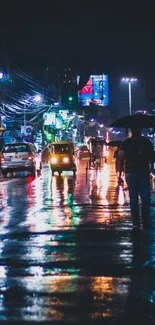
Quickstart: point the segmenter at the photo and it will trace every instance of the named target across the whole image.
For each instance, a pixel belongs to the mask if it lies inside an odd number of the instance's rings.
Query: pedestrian
[[[113,157],[115,160],[115,169],[117,175],[117,160],[119,149],[118,147],[114,152]],[[121,177],[118,177],[117,182],[117,187],[122,186],[123,188],[124,184],[124,181],[121,174]],[[124,173],[124,168],[122,171],[122,174]]]
[[[102,149],[101,145],[97,144],[95,144],[92,146],[92,150],[91,157],[90,159],[93,164],[94,168],[95,166],[95,161],[96,159],[100,159],[100,163],[101,163],[102,155]]]
[[[115,169],[117,175],[117,160],[119,149],[118,147],[114,152],[113,157],[115,160]],[[122,177],[119,177],[117,180],[117,185],[118,187],[121,186],[123,187],[124,185],[124,181]],[[124,170],[124,168],[122,171],[123,174]]]
[[[133,229],[138,230],[140,227],[140,220],[139,207],[138,200],[140,195],[142,206],[142,217],[143,225],[144,229],[148,229],[150,226],[150,167],[150,163],[152,166],[154,159],[154,149],[151,141],[141,135],[142,128],[138,127],[131,127],[132,136],[124,141],[120,146],[117,158],[117,170],[118,178],[121,178],[122,174],[123,168],[124,167],[126,181],[128,186],[130,201],[130,206],[133,223]]]

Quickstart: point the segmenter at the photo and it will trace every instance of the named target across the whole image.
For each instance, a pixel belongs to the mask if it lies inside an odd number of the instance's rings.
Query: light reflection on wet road
[[[135,237],[132,233],[132,225],[130,217],[127,191],[117,187],[114,168],[114,164],[105,164],[102,170],[97,172],[90,170],[86,178],[85,161],[79,161],[76,179],[71,173],[65,173],[60,177],[56,175],[52,177],[48,165],[44,166],[41,177],[34,179],[30,176],[4,180],[0,181],[0,320],[50,321],[63,323],[86,324],[91,322],[95,324],[138,324],[138,320],[146,324],[151,324],[152,319],[155,320],[155,276],[154,272],[155,262],[155,229],[153,219],[151,232],[142,231],[140,235]],[[154,216],[154,196],[152,195],[151,215]]]

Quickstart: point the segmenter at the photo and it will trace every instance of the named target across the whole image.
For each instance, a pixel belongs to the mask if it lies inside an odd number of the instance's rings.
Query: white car
[[[27,171],[34,175],[36,174],[36,171],[39,175],[41,172],[42,167],[41,158],[41,153],[37,151],[35,146],[31,143],[28,143],[22,142],[20,143],[13,143],[4,145],[3,149],[2,150],[0,159],[1,163],[1,169],[4,177],[6,177],[8,172],[25,171]]]

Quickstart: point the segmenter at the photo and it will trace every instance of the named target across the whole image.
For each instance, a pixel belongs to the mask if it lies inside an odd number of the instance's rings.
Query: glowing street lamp
[[[54,106],[59,106],[61,104],[58,102],[54,102]]]
[[[129,115],[133,114],[132,113],[132,109],[131,102],[132,104],[131,99],[131,84],[137,82],[137,78],[132,78],[134,77],[130,78],[126,77],[127,78],[123,78],[120,80],[124,83],[127,83],[128,84],[129,94]]]
[[[26,104],[25,102],[24,109],[24,126],[26,126],[26,112],[27,108],[29,108],[32,104],[41,102],[42,98],[39,94],[34,96],[33,96],[29,98],[29,99],[33,100],[26,106]]]
[[[41,96],[40,95],[36,95],[35,97],[34,95],[33,101],[36,102],[40,102],[41,100]]]

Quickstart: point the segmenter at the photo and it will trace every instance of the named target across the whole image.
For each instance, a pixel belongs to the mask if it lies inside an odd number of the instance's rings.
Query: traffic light
[[[52,134],[51,133],[47,133],[46,136],[47,140],[50,141],[52,140]]]
[[[55,130],[52,129],[48,127],[47,126],[45,130],[44,128],[44,132],[46,141],[50,143],[50,142],[54,141],[55,137],[54,133],[55,135]]]
[[[68,97],[69,102],[72,102],[73,101],[73,97],[71,96]]]

